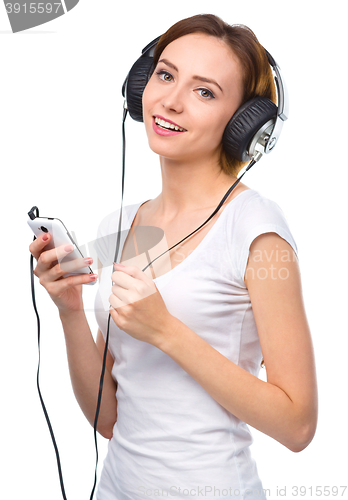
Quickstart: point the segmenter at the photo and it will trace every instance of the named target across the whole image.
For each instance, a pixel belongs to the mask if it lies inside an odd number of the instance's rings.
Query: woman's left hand
[[[114,264],[115,271],[112,275],[112,280],[114,283],[109,301],[111,305],[110,314],[116,325],[122,330],[136,339],[158,346],[163,337],[169,330],[169,326],[174,318],[168,311],[164,302],[155,284],[145,273],[135,266],[121,266],[118,264]]]

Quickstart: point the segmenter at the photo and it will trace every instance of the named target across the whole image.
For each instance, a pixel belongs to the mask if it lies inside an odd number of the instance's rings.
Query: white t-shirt
[[[244,499],[249,498],[264,499],[263,487],[249,448],[253,440],[248,426],[220,405],[170,357],[152,345],[135,339],[118,328],[111,319],[109,348],[115,360],[112,373],[117,382],[118,417],[105,461],[97,494],[97,500],[128,500],[174,498]],[[242,192],[228,203],[205,237],[186,259],[165,274],[154,279],[169,312],[176,317],[226,357],[254,375],[258,377],[262,355],[249,295],[244,280],[250,244],[261,233],[275,232],[288,242],[297,254],[297,248],[282,211],[277,204],[263,197],[257,191],[249,189]],[[95,305],[98,324],[105,338],[108,313],[108,298],[111,292],[111,276],[119,218],[119,210],[104,219],[99,228],[97,247],[98,256],[104,266]],[[122,234],[119,257],[129,228],[142,202],[123,208]]]

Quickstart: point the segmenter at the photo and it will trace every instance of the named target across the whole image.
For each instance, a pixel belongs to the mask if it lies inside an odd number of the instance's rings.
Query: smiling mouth
[[[172,123],[166,121],[155,116],[154,119],[155,122],[157,126],[165,130],[171,130],[179,132],[186,132],[186,129],[180,127]]]

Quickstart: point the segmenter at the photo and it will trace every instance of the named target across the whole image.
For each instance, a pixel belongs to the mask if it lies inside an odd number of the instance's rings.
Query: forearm
[[[299,451],[307,445],[306,413],[299,409],[286,393],[281,388],[261,380],[237,365],[225,357],[179,320],[175,317],[158,346],[161,350],[167,354],[177,363],[210,394],[213,398],[227,410],[241,420],[278,441],[293,451]]]
[[[72,313],[60,314],[65,336],[66,345],[69,368],[72,385],[75,396],[84,414],[93,427],[94,423],[99,388],[99,384],[102,367],[102,359],[92,335],[85,315],[83,310]],[[112,438],[112,429],[117,417],[116,385],[109,371],[105,370],[102,401],[98,421],[98,430],[105,438]]]

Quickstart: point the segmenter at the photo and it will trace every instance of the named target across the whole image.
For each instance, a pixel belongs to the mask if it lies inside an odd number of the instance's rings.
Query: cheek
[[[233,107],[233,109],[232,110],[230,106],[228,107],[226,106],[224,110],[220,111],[220,113],[218,113],[218,117],[214,115],[214,130],[217,137],[219,137],[221,143],[222,137],[226,128],[226,127],[234,114],[237,108]]]
[[[158,98],[158,92],[156,92],[156,89],[152,82],[151,77],[143,92],[142,101],[143,119],[145,127],[147,134],[152,130],[152,116],[154,112]]]
[[[142,99],[143,107],[143,111],[148,112],[151,107],[153,104],[156,94],[154,91],[154,87],[152,81],[152,77],[151,77],[144,89]]]
[[[206,140],[208,140],[209,135],[209,140],[211,145],[217,146],[221,143],[223,134],[226,126],[229,120],[230,120],[230,116],[226,114],[222,114],[217,109],[216,112],[211,113],[205,120],[201,119],[201,124],[202,128],[205,132]]]
[[[151,92],[149,92],[148,85],[147,85],[144,90],[143,94],[142,101],[143,119],[146,131],[148,131],[149,127],[152,126],[151,117],[152,116],[150,111],[151,109]]]

